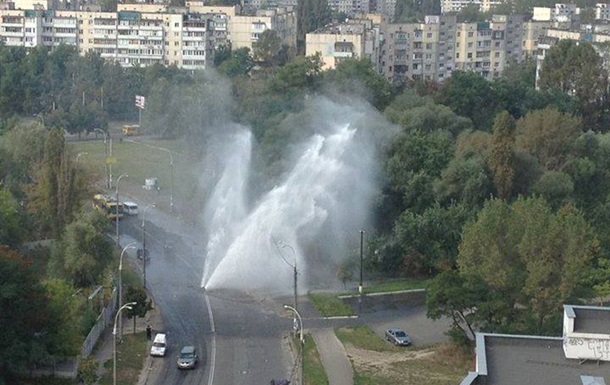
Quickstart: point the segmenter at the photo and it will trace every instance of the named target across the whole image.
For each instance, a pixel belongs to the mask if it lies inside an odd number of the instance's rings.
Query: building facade
[[[205,7],[194,4],[193,9],[183,8],[168,9],[164,4],[120,4],[117,12],[39,10],[0,10],[0,40],[8,46],[22,46],[28,48],[39,46],[53,47],[63,44],[75,46],[81,55],[91,52],[99,53],[102,58],[115,61],[124,67],[147,66],[158,64],[191,70],[204,69],[213,59],[214,50],[220,45],[230,43],[234,49],[243,47],[252,48],[252,44],[257,41],[261,33],[268,29],[276,30],[283,43],[293,47],[296,45],[296,17],[291,9],[260,11],[254,16],[237,15],[235,7]]]

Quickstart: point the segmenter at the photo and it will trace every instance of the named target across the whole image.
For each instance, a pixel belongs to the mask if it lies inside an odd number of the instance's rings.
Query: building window
[[[474,33],[472,32],[468,32],[468,37],[473,37]]]
[[[472,57],[472,53],[468,53],[467,56],[467,58],[471,59]]]
[[[430,32],[428,33],[427,34],[427,38],[432,38],[433,34]]]

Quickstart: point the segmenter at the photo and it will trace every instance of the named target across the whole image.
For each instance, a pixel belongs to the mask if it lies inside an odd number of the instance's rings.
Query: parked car
[[[411,340],[407,333],[400,329],[396,328],[386,330],[385,335],[387,340],[398,346],[407,346],[411,345]]]
[[[165,333],[157,333],[153,341],[153,343],[150,350],[150,355],[153,356],[165,357],[167,350],[167,338]]]
[[[198,357],[196,353],[196,348],[193,346],[184,346],[181,350],[178,358],[177,365],[179,369],[192,369],[196,367],[198,361]]]

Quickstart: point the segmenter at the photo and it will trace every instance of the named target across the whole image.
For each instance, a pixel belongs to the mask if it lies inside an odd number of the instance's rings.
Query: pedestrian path
[[[353,369],[344,347],[335,334],[334,329],[329,328],[323,329],[311,329],[310,332],[317,346],[321,361],[325,369],[329,381],[329,385],[353,385]]]

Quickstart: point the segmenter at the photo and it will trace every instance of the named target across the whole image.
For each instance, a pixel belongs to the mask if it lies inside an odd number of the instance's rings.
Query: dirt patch
[[[417,350],[407,349],[397,352],[381,352],[358,348],[350,344],[346,344],[345,348],[348,355],[356,372],[371,378],[375,383],[399,383],[407,385],[431,385],[436,384],[459,383],[468,372],[471,358],[470,354],[459,354],[456,358],[456,351],[442,344],[431,348]]]

